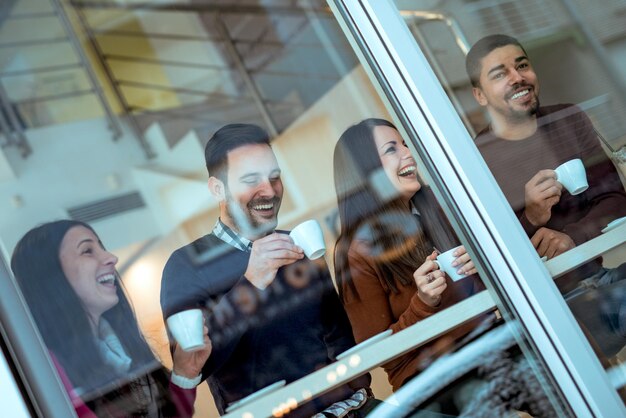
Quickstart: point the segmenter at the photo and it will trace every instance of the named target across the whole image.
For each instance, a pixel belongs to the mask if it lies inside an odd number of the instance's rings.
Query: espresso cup
[[[315,220],[307,220],[294,228],[289,235],[297,246],[301,247],[308,258],[312,260],[319,258],[325,254],[326,248],[321,227],[319,223]]]
[[[193,351],[204,348],[204,334],[203,329],[204,323],[201,309],[190,309],[175,314],[167,318],[167,325],[169,330],[177,342],[184,351]]]
[[[567,190],[572,195],[577,195],[587,190],[588,185],[585,168],[581,160],[579,159],[574,159],[562,164],[555,169],[557,179]]]
[[[460,266],[453,267],[452,262],[458,257],[454,255],[454,251],[460,247],[456,247],[443,253],[439,254],[434,262],[436,263],[439,269],[444,271],[448,275],[452,281],[457,281],[466,277],[467,275],[456,273]]]

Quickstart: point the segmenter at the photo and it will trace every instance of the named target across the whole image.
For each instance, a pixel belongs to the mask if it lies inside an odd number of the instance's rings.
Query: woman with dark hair
[[[445,251],[458,246],[458,241],[429,188],[422,186],[418,177],[416,163],[394,125],[383,119],[367,119],[345,130],[339,140],[334,151],[334,175],[341,229],[334,255],[336,278],[340,296],[350,320],[357,343],[389,329],[395,333],[483,289],[473,264],[463,246],[457,248],[455,265],[466,277],[454,283],[433,262],[437,254],[435,248]],[[451,349],[455,343],[477,325],[478,321],[472,321],[419,348],[383,365],[394,391],[422,370],[439,355]]]
[[[188,353],[176,346],[173,352],[174,367],[171,376],[156,359],[140,332],[136,318],[122,287],[115,267],[117,257],[105,250],[94,230],[88,225],[78,221],[62,220],[42,225],[31,230],[19,241],[12,256],[11,267],[63,382],[71,397],[79,417],[126,417],[130,416],[153,417],[171,417],[192,416],[195,397],[195,387],[199,382],[201,369],[210,354],[211,345],[205,330],[205,349]]]

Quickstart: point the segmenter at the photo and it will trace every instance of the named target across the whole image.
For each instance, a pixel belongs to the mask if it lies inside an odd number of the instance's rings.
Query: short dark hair
[[[525,49],[517,39],[507,35],[497,34],[485,36],[474,44],[466,56],[465,64],[467,73],[471,81],[473,87],[480,87],[480,75],[482,68],[481,60],[495,49],[509,45],[514,45],[519,47],[527,55]]]
[[[227,124],[214,133],[205,146],[205,158],[206,166],[209,176],[215,176],[224,182],[227,165],[227,158],[228,152],[239,147],[252,144],[264,144],[270,146],[270,139],[268,133],[262,128],[253,124],[238,124]]]

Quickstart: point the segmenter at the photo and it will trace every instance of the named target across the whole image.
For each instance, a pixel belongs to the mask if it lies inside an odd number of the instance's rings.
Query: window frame
[[[7,360],[12,361],[19,375],[12,376],[24,390],[20,395],[23,399],[26,405],[30,405],[38,416],[56,418],[75,417],[76,413],[62,383],[58,377],[41,337],[35,326],[34,321],[3,257],[0,257],[0,336],[6,344],[12,358]]]

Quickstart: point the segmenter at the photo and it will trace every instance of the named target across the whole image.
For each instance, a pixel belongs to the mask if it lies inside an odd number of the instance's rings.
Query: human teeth
[[[103,284],[110,284],[114,283],[116,279],[114,274],[107,274],[102,276],[97,279],[98,283]]]
[[[253,207],[256,210],[267,210],[272,209],[273,205],[271,204],[267,204],[263,205],[257,205]]]
[[[529,90],[525,90],[517,93],[512,96],[512,99],[516,99],[524,96],[528,94],[529,92]]]
[[[403,176],[408,175],[414,173],[416,170],[416,166],[408,166],[399,171],[398,175]]]

